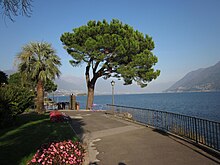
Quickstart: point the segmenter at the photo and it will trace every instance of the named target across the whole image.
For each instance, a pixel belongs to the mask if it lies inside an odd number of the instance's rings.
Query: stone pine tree
[[[19,73],[20,71],[23,77],[23,78],[32,79],[33,82],[36,82],[37,98],[37,107],[36,111],[39,113],[43,113],[44,111],[44,87],[45,83],[49,80],[54,80],[56,76],[60,75],[59,67],[61,64],[60,59],[56,54],[55,50],[52,48],[51,44],[44,42],[31,42],[23,47],[21,52],[18,55],[19,64],[18,67]]]
[[[74,67],[86,63],[85,75],[88,91],[87,104],[86,108],[89,109],[92,107],[94,96],[94,91],[96,82],[98,78],[102,77],[105,79],[112,77],[119,78],[117,79],[123,78],[125,86],[131,84],[134,80],[137,84],[144,88],[148,83],[159,76],[160,72],[159,70],[156,70],[152,67],[158,62],[158,58],[151,52],[154,48],[154,43],[151,37],[143,34],[138,31],[133,29],[130,25],[124,24],[119,20],[113,19],[109,24],[106,20],[100,21],[90,21],[85,25],[78,28],[74,28],[72,32],[66,32],[61,36],[61,40],[67,52],[72,56],[73,60],[70,60],[70,62]]]

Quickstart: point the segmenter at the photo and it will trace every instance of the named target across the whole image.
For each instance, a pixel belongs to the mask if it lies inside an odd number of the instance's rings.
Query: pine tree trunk
[[[36,108],[37,113],[42,114],[45,112],[44,105],[44,95],[43,86],[43,82],[39,80],[37,84],[37,110]]]
[[[94,85],[90,84],[88,86],[87,103],[86,108],[87,110],[91,110],[93,105],[94,97]]]

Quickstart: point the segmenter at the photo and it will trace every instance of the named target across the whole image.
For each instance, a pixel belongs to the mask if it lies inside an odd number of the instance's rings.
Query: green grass
[[[75,135],[68,124],[69,123],[54,123],[50,122],[48,114],[44,115],[39,115],[33,113],[20,115],[16,121],[17,125],[0,131],[0,164],[5,165],[11,165],[26,164],[27,161],[30,160],[40,146],[45,143],[52,141],[61,141],[69,139],[76,140],[76,136]]]

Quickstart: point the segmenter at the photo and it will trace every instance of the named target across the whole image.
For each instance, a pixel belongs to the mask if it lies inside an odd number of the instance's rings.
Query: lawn
[[[56,123],[50,122],[49,118],[49,114],[42,115],[38,115],[34,113],[30,113],[28,114],[23,114],[18,117],[16,121],[16,126],[2,130],[0,130],[0,164],[9,165],[26,164],[27,161],[30,160],[40,146],[45,143],[52,141],[61,141],[69,139],[76,140],[76,136],[75,135],[68,124],[69,123]]]

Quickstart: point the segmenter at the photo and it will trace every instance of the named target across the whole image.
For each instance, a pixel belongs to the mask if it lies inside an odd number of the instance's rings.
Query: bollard
[[[76,102],[75,109],[78,111],[80,108],[79,102]]]
[[[76,98],[76,96],[72,94],[71,93],[70,100],[70,108],[71,110],[75,110]]]

